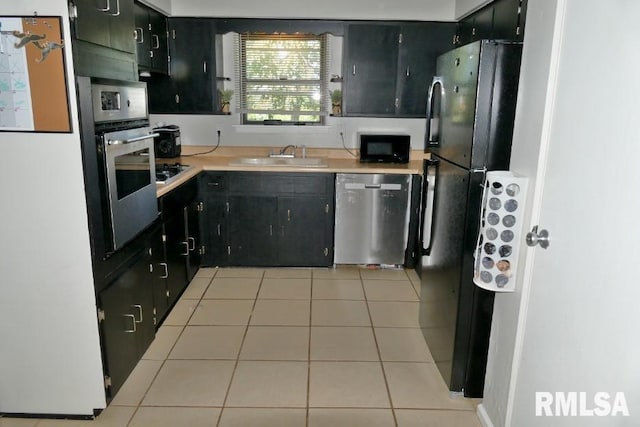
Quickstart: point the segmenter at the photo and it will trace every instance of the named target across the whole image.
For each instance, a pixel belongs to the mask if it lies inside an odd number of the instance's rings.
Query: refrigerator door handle
[[[422,212],[420,232],[421,236],[420,240],[421,244],[421,251],[423,256],[427,256],[431,253],[433,242],[434,231],[436,223],[436,208],[438,181],[437,175],[438,175],[439,160],[430,159],[424,161],[424,184],[422,204]],[[433,184],[433,190],[429,191],[429,171],[430,167],[435,169]],[[427,208],[430,208],[430,214],[427,222]],[[429,243],[425,248],[425,242]],[[428,240],[424,239],[428,236]]]
[[[441,105],[444,100],[445,95],[443,78],[439,76],[435,76],[428,91],[428,96],[426,110],[426,130],[425,134],[426,142],[425,146],[434,145],[438,145],[439,143],[440,125],[439,120],[440,112],[437,111],[438,115],[434,116],[435,111],[434,104],[436,100],[435,96],[439,96],[439,100],[438,105]],[[439,94],[437,92],[439,88]]]

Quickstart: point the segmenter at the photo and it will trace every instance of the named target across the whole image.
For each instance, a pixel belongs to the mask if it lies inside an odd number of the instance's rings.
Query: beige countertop
[[[159,197],[169,192],[203,171],[262,171],[286,173],[291,172],[324,173],[373,173],[396,174],[421,174],[425,155],[420,151],[412,151],[410,162],[406,164],[361,163],[344,149],[307,149],[307,157],[312,158],[319,157],[325,159],[326,167],[267,166],[241,165],[231,165],[240,158],[247,157],[266,157],[270,152],[279,151],[280,147],[220,147],[211,153],[192,155],[196,153],[204,153],[212,149],[207,147],[191,146],[182,146],[182,157],[172,158],[156,159],[156,163],[165,163],[172,164],[178,162],[192,167],[183,173],[176,179],[168,184],[157,184],[157,196]],[[356,149],[353,154],[358,154]]]

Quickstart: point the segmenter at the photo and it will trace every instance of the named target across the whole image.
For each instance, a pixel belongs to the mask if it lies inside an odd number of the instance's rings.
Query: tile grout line
[[[225,411],[231,388],[239,363],[240,359],[240,355],[242,351],[253,315],[264,279],[265,279],[266,270],[263,270],[261,275],[260,280],[256,294],[253,303],[252,307],[245,329],[236,357],[235,362],[226,392],[222,403],[220,412],[215,426],[219,427],[223,415]]]
[[[311,277],[309,305],[309,315],[308,338],[307,365],[307,387],[306,406],[306,410],[305,427],[309,427],[310,419],[310,397],[311,375],[311,344],[312,322],[313,293],[314,291],[314,275],[312,270],[311,272]]]
[[[165,365],[170,355],[186,329],[189,321],[195,312],[195,307],[194,310],[185,322],[185,325],[180,325],[182,329],[171,346],[171,347],[162,361],[159,368],[153,377],[135,408],[135,409],[126,425],[128,427],[130,426],[133,420],[140,409],[144,400],[157,378],[160,372]],[[209,278],[209,281],[203,292],[202,296],[197,300],[199,304],[207,290],[213,281],[219,270],[216,269],[214,275]],[[165,315],[164,321],[166,320],[170,314],[170,312]],[[176,303],[182,299],[182,294]],[[172,309],[172,311],[175,307],[175,304]],[[175,326],[173,325],[166,325],[168,326]],[[165,325],[163,324],[161,328]],[[192,280],[189,284],[194,280]]]
[[[364,279],[362,278],[362,274],[360,274],[361,283],[365,297],[365,302],[371,325],[371,328],[374,340],[383,377],[386,389],[394,425],[398,427],[398,424],[389,385],[380,350],[380,348],[376,334],[371,313],[369,306],[369,303],[364,285]]]

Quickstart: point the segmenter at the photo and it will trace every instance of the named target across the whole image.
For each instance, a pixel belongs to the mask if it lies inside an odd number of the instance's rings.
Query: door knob
[[[538,232],[538,227],[537,225],[532,228],[531,232],[527,233],[526,238],[526,242],[528,246],[533,247],[537,245],[546,250],[549,246],[549,234],[547,230],[543,229]]]

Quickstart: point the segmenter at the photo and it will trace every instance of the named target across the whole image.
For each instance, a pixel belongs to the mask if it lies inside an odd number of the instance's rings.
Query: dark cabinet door
[[[235,266],[271,266],[277,264],[277,235],[278,231],[277,202],[277,197],[254,195],[236,195],[228,197],[230,207],[228,219],[229,264]]]
[[[148,9],[140,4],[135,3],[134,8],[134,17],[135,21],[134,38],[136,45],[136,54],[137,62],[139,67],[148,69],[151,68],[151,54],[150,45],[151,33]]]
[[[110,46],[114,49],[130,53],[136,53],[136,45],[134,37],[135,17],[133,0],[111,0],[110,23]]]
[[[213,39],[212,22],[206,19],[190,18],[172,18],[169,22],[171,53],[170,74],[177,90],[175,100],[178,105],[176,111],[184,113],[213,113],[215,102],[215,64],[213,52]]]
[[[134,15],[133,0],[76,0],[77,17],[76,22],[76,38],[84,41],[130,53],[136,53],[134,35],[135,19]]]
[[[169,308],[167,290],[167,284],[166,280],[168,271],[168,267],[165,261],[164,244],[162,237],[162,229],[160,228],[151,235],[149,245],[149,260],[151,276],[151,280],[153,289],[153,300],[156,313],[156,324],[159,324],[166,314]]]
[[[278,238],[278,265],[291,267],[300,266],[328,266],[332,264],[332,242],[330,225],[333,221],[329,200],[323,197],[299,195],[297,196],[282,196],[278,198],[279,233]]]
[[[110,47],[110,15],[107,13],[109,9],[107,0],[75,0],[77,16],[75,22],[75,35],[77,39],[103,46]]]
[[[187,264],[186,260],[189,253],[188,248],[188,242],[185,233],[185,224],[183,215],[176,215],[166,219],[163,223],[163,227],[165,239],[165,251],[168,274],[166,279],[167,283],[168,301],[169,308],[175,303],[187,284]]]
[[[520,36],[519,25],[519,20],[520,0],[499,0],[493,4],[493,32],[492,36],[494,39],[513,40],[518,40]]]
[[[343,64],[343,115],[394,115],[396,110],[396,81],[400,27],[393,25],[352,24],[348,26]]]
[[[99,294],[99,299],[105,319],[101,322],[102,329],[103,349],[107,374],[111,379],[110,396],[113,397],[117,392],[153,340],[155,329],[153,321],[153,297],[149,278],[148,261],[145,255],[146,249],[136,255],[127,269],[107,288]]]
[[[186,260],[187,276],[187,282],[189,282],[195,275],[200,265],[200,258],[201,244],[199,224],[200,224],[200,213],[203,208],[204,204],[194,199],[189,205],[185,207],[183,211],[185,226],[185,233],[188,246],[188,254]]]
[[[158,12],[149,9],[150,43],[151,70],[157,73],[166,74],[168,73],[168,50],[167,27],[167,21],[165,16]]]
[[[146,81],[148,86],[148,91],[149,109],[150,113],[161,114],[174,113],[179,112],[180,105],[178,101],[179,99],[178,90],[175,81],[169,76],[159,75],[155,75],[150,78],[142,79]]]
[[[201,259],[204,266],[224,266],[228,264],[227,255],[227,231],[226,210],[227,200],[224,195],[212,194],[206,194],[204,202],[205,206],[201,221],[201,232],[204,249]]]

